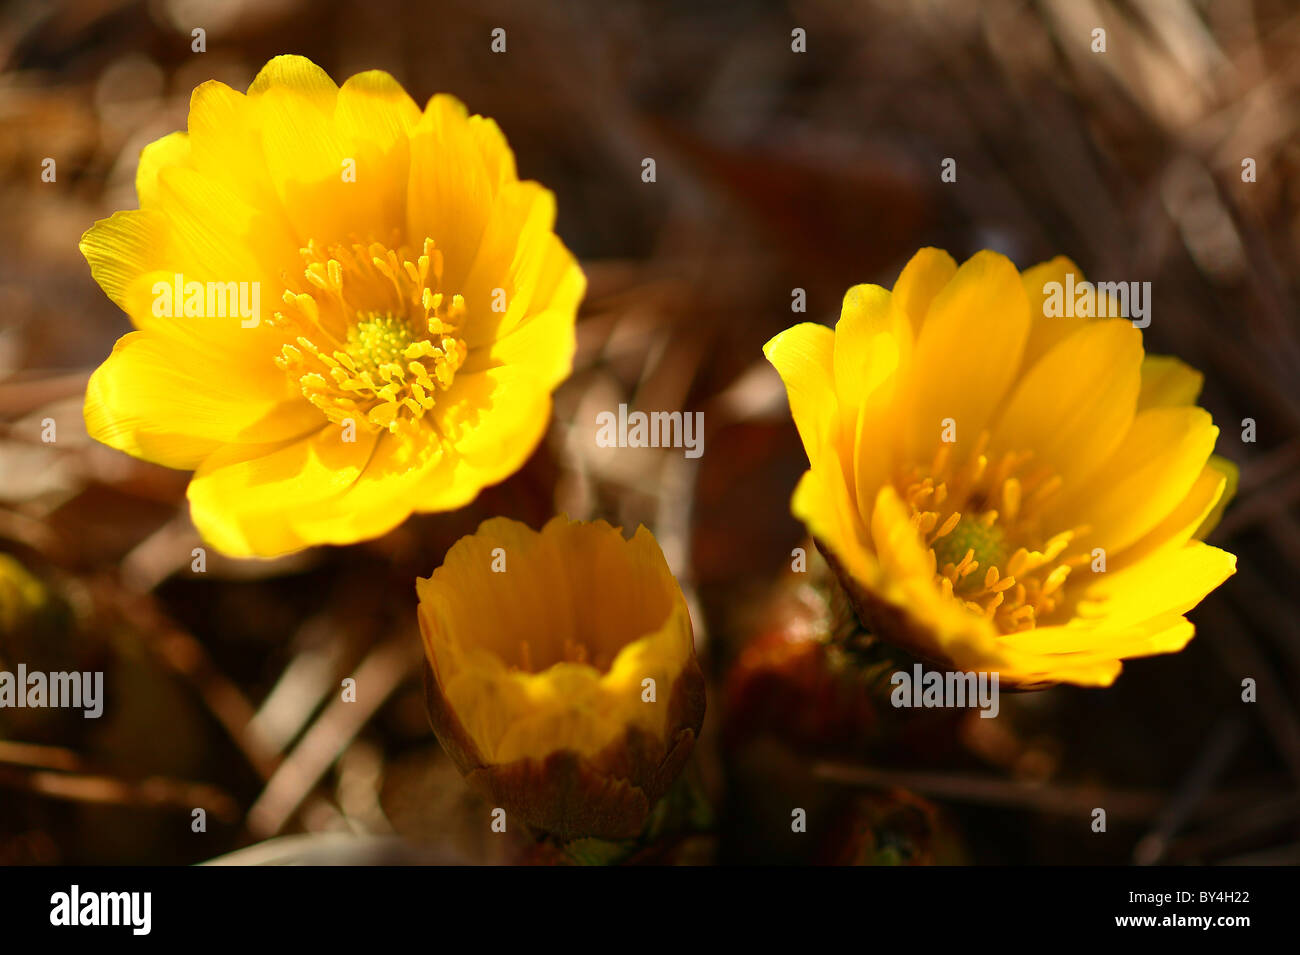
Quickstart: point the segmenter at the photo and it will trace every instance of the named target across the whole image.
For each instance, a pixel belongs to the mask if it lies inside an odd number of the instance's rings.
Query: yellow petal
[[[135,320],[128,299],[132,286],[141,275],[160,266],[158,251],[165,242],[165,218],[159,213],[147,210],[116,211],[110,218],[97,221],[81,238],[79,248],[89,265],[92,277],[110,299]]]
[[[159,174],[164,168],[187,164],[191,151],[189,136],[184,132],[174,132],[149,144],[142,150],[136,176],[136,188],[141,208],[148,208],[157,205],[160,200],[157,190],[157,182]]]
[[[1049,662],[1049,668],[1038,671],[1038,681],[1021,678],[1026,683],[1041,681],[1049,683],[1067,683],[1079,686],[1104,688],[1111,686],[1122,671],[1122,663],[1118,660],[1091,661],[1080,665],[1069,666],[1067,661],[1054,656]]]
[[[912,347],[911,325],[894,303],[889,292],[879,286],[861,285],[850,288],[844,299],[840,320],[835,327],[833,357],[835,386],[843,431],[837,436],[837,453],[846,464],[845,474],[852,477],[857,501],[874,501],[877,490],[892,470],[895,451],[895,396]]]
[[[830,328],[812,323],[800,323],[780,333],[764,345],[764,355],[777,371],[785,385],[792,416],[810,463],[816,467],[822,459],[823,448],[829,434],[836,401],[833,364],[835,334]],[[833,448],[826,453],[834,454]]]
[[[1100,631],[1096,627],[1071,625],[1039,628],[1017,636],[1015,646],[1007,652],[1008,664],[1003,671],[1003,679],[1010,682],[1031,683],[1065,682],[1085,686],[1109,686],[1121,672],[1123,659],[1180,651],[1194,635],[1194,626],[1178,614],[1169,614],[1116,630]]]
[[[868,585],[874,583],[879,575],[878,562],[869,548],[865,528],[857,507],[851,502],[840,471],[836,469],[804,472],[791,499],[791,512],[804,523],[812,535],[832,552],[855,578]]]
[[[834,329],[833,363],[835,386],[839,403],[847,409],[854,410],[861,407],[880,385],[895,374],[906,357],[911,345],[911,333],[905,316],[892,306],[891,292],[879,286],[859,285],[849,289],[844,298],[840,318]]]
[[[338,212],[350,222],[376,221],[390,228],[404,225],[407,184],[410,166],[409,134],[418,122],[421,111],[397,81],[387,72],[372,70],[350,77],[340,88],[335,108],[334,120],[355,180],[343,181],[339,170],[334,170],[333,177],[340,180],[338,193],[348,202]],[[407,236],[410,246],[417,249],[425,236]]]
[[[263,362],[278,350],[278,338],[271,333],[270,320],[282,288],[279,277],[286,268],[301,268],[294,239],[283,230],[281,221],[244,201],[222,182],[183,163],[164,164],[160,160],[141,189],[151,208],[120,213],[96,223],[81,239],[80,247],[97,282],[138,328],[159,331],[206,351],[245,355],[248,360]],[[253,291],[257,293],[260,323],[253,329],[243,327],[240,315],[222,317],[155,316],[157,282],[171,288],[179,274],[184,287],[188,282],[217,283],[224,293],[230,283],[246,283],[239,291],[251,304]]]
[[[326,72],[306,57],[284,53],[273,58],[261,69],[248,90],[250,96],[257,96],[280,89],[291,91],[319,108],[332,107],[339,89]]]
[[[532,312],[544,310],[566,280],[570,280],[575,260],[554,233],[555,196],[533,181],[504,185],[493,203],[489,221],[467,276],[458,287],[465,298],[468,317],[463,336],[470,348],[477,348],[510,334]]]
[[[164,223],[166,240],[155,260],[154,269],[183,273],[186,282],[258,282],[263,318],[268,323],[278,305],[285,272],[301,273],[303,262],[295,246],[296,240],[277,215],[249,204],[220,181],[185,166],[172,166],[160,172],[156,188],[158,205],[157,210]]]
[[[901,581],[911,579],[932,580],[926,550],[915,527],[911,523],[908,510],[893,486],[885,486],[880,490],[873,510],[871,527],[873,544],[884,574],[892,580]]]
[[[1226,507],[1236,495],[1239,482],[1239,469],[1235,463],[1219,455],[1212,455],[1207,465],[1214,469],[1225,478],[1224,489],[1193,535],[1194,539],[1205,540],[1217,526]]]
[[[533,453],[549,427],[551,410],[550,385],[535,376],[527,366],[511,363],[479,372],[458,374],[451,389],[438,396],[431,415],[434,427],[445,439],[443,458],[428,469],[413,492],[416,510],[423,512],[455,509],[472,501],[482,488],[498,483],[519,469]]]
[[[934,298],[952,279],[957,271],[957,264],[945,250],[927,247],[919,250],[909,261],[900,274],[893,287],[893,295],[900,310],[909,320],[914,333],[918,333]]]
[[[1049,316],[1045,314],[1045,303],[1049,294],[1044,290],[1049,283],[1059,283],[1063,298],[1066,276],[1072,274],[1076,285],[1085,280],[1082,271],[1067,257],[1059,256],[1047,262],[1026,269],[1021,277],[1029,305],[1031,324],[1023,356],[1024,367],[1029,368],[1060,342],[1089,324],[1089,319],[1076,317],[1071,314]]]
[[[390,76],[377,70],[356,75],[340,90],[324,72],[303,58],[278,57],[266,66],[248,93],[257,111],[262,149],[271,181],[302,244],[311,238],[320,243],[345,241],[354,236],[385,240],[401,229],[405,222],[406,180],[410,163],[406,132],[414,128],[419,115],[415,105]],[[414,248],[433,232],[406,236]]]
[[[1180,547],[1193,538],[1222,498],[1227,487],[1227,480],[1223,472],[1213,465],[1213,456],[1203,469],[1185,498],[1175,506],[1169,514],[1139,540],[1119,554],[1117,559],[1108,565],[1113,570],[1122,569],[1167,548]]]
[[[1071,667],[1093,662],[1180,650],[1192,636],[1193,628],[1181,615],[1164,613],[1139,621],[1111,627],[1106,626],[1104,618],[1036,628],[1016,635],[1013,656],[1018,663],[1026,663],[1031,655],[1040,655],[1047,659],[1038,663],[1045,672],[1055,667]]]
[[[550,409],[549,384],[538,380],[527,367],[511,364],[472,374],[458,374],[450,390],[437,396],[435,407],[430,413],[437,429],[455,450],[457,455],[494,478],[486,483],[494,483],[517,470],[532,453],[549,423]]]
[[[426,600],[436,593],[445,598],[452,625],[443,636],[451,644],[484,649],[509,664],[520,665],[520,636],[528,633],[535,665],[543,665],[562,656],[562,636],[574,633],[578,620],[566,581],[563,550],[581,541],[585,547],[600,548],[604,542],[557,529],[543,535],[516,521],[495,517],[482,523],[475,534],[462,538],[452,547],[431,580],[422,583],[421,600]],[[486,573],[503,554],[506,561],[504,573]],[[602,556],[608,560],[612,556],[606,551]],[[567,545],[561,549],[561,537]]]
[[[191,95],[188,129],[191,146],[189,164],[195,169],[239,195],[245,203],[276,219],[276,230],[292,235],[292,229],[273,183],[262,146],[261,118],[257,101],[215,80],[210,80],[197,87]]]
[[[1199,395],[1203,382],[1203,375],[1177,359],[1169,356],[1147,355],[1141,369],[1142,384],[1138,404],[1139,411],[1154,407],[1172,407],[1194,405]]]
[[[315,544],[344,543],[381,536],[405,520],[422,500],[418,489],[441,460],[437,447],[417,448],[386,433],[356,432],[356,442],[345,441],[340,427],[330,425],[305,440],[251,454],[247,449],[223,448],[203,462],[189,487],[192,518],[206,541],[235,557],[275,557]]]
[[[338,93],[331,80],[329,89],[274,82],[255,93],[256,81],[248,96],[257,109],[261,143],[271,183],[302,247],[311,239],[328,244],[345,240],[352,234],[377,237],[389,235],[401,222],[384,220],[385,209],[363,209],[356,201],[355,183],[343,181],[344,160],[353,158],[351,144],[345,141],[334,117]],[[367,171],[358,169],[358,183]]]
[[[475,114],[469,117],[468,122],[470,133],[475,143],[488,175],[488,182],[498,191],[508,184],[518,181],[514,154],[498,124],[491,118]]]
[[[396,146],[404,146],[421,115],[420,109],[397,80],[389,73],[379,70],[370,70],[352,76],[340,87],[335,105],[335,116],[343,136],[357,143],[366,143],[374,146],[383,155]],[[406,169],[403,165],[401,171],[404,186]]]
[[[421,491],[449,451],[430,445],[418,446],[387,433],[380,433],[371,454],[359,476],[338,494],[294,514],[290,522],[295,533],[305,542],[342,544],[378,537],[396,527],[414,512],[428,508],[428,502]]]
[[[1187,496],[1213,450],[1218,431],[1205,411],[1194,407],[1147,409],[1136,416],[1129,432],[1114,453],[1076,497],[1082,498],[1073,507],[1063,504],[1056,511],[1064,526],[1083,524],[1091,527],[1087,546],[1099,546],[1116,555],[1158,524]]]
[[[92,438],[137,457],[178,468],[194,468],[214,450],[228,444],[267,444],[296,438],[320,427],[321,414],[300,396],[288,389],[283,374],[257,374],[185,348],[178,343],[142,332],[133,332],[120,339],[109,358],[93,374],[86,390],[85,415],[87,429]]]
[[[1143,354],[1140,333],[1127,321],[1112,320],[1092,323],[1063,339],[1029,370],[1015,389],[993,433],[992,448],[1005,451],[1033,450],[1035,464],[1043,463],[1070,485],[1086,480],[1112,454],[1133,422]]]
[[[1018,271],[1005,256],[984,250],[962,265],[952,280],[934,298],[914,349],[910,384],[910,423],[907,434],[906,452],[912,460],[930,459],[939,443],[944,419],[955,419],[957,431],[953,455],[960,457],[963,450],[973,444],[1002,400],[1017,371],[1030,320],[1028,304]]]
[[[470,352],[458,375],[469,375],[503,365],[515,365],[523,369],[540,384],[553,388],[569,376],[576,347],[575,316],[586,286],[585,274],[574,262],[547,304],[546,310],[527,317],[505,337]]]
[[[1185,618],[1176,615],[1146,622],[1139,631],[1118,645],[1119,655],[1126,659],[1181,651],[1195,635],[1195,626]]]
[[[1234,555],[1194,540],[1181,547],[1160,551],[1124,570],[1093,575],[1076,609],[1081,620],[1091,620],[1107,630],[1120,630],[1171,614],[1185,614],[1193,608],[1209,593],[1235,572],[1236,560]]]
[[[445,278],[449,288],[462,289],[492,215],[495,198],[500,188],[500,169],[506,162],[494,153],[485,154],[485,148],[508,148],[490,146],[491,140],[477,135],[463,104],[448,95],[433,96],[411,134],[406,229],[408,235],[434,238],[445,257]],[[466,295],[469,308],[486,308],[488,303],[473,301]]]
[[[272,450],[228,446],[217,451],[201,463],[188,488],[192,519],[206,541],[228,555],[243,557],[273,557],[299,550],[315,541],[305,540],[294,524],[306,511],[340,495],[361,476],[376,446],[377,434],[358,430],[355,442],[343,441],[341,428],[327,425],[306,440],[293,441]]]

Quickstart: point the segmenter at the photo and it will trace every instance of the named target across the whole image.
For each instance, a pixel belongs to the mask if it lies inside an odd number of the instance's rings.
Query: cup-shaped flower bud
[[[430,717],[437,736],[467,781],[507,816],[565,839],[586,836],[625,838],[638,834],[652,806],[675,779],[691,752],[702,723],[705,706],[704,680],[694,653],[692,626],[685,600],[652,534],[643,527],[629,540],[606,522],[582,523],[556,517],[539,532],[503,517],[489,520],[449,549],[443,565],[417,584],[420,624],[427,656],[426,685]]]

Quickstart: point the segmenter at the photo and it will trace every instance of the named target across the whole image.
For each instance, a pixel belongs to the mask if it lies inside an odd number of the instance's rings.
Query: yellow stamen
[[[306,285],[302,291],[285,290],[283,310],[276,313],[273,323],[291,335],[274,362],[300,387],[305,397],[336,424],[349,419],[365,430],[414,431],[436,403],[436,393],[448,389],[467,356],[467,345],[457,334],[465,318],[463,297],[441,292],[443,258],[429,238],[413,262],[407,254],[378,243],[337,245],[325,250],[313,242],[301,251],[307,262],[304,272]]]
[[[1089,555],[1067,553],[1087,528],[1074,528],[1050,534],[1044,532],[1044,506],[1063,486],[1060,477],[1043,469],[1027,467],[1033,455],[1027,452],[991,453],[988,434],[981,434],[964,460],[954,461],[950,444],[939,446],[929,470],[916,466],[901,473],[896,483],[911,512],[911,522],[928,548],[929,563],[941,593],[991,620],[1001,633],[1010,634],[1039,625],[1061,605],[1071,568],[1087,561]]]

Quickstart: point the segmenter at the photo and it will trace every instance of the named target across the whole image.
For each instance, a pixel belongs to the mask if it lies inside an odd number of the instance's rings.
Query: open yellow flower
[[[650,809],[676,777],[691,752],[702,723],[705,704],[703,676],[695,657],[690,617],[684,599],[653,536],[642,526],[630,541],[606,522],[582,523],[556,517],[539,532],[503,517],[485,521],[476,533],[457,542],[429,579],[417,579],[420,624],[430,668],[425,675],[431,720],[441,742],[467,780],[510,816],[563,837],[625,838],[638,834]]]
[[[89,382],[84,413],[91,436],[139,458],[196,472],[187,491],[194,520],[206,540],[229,555],[275,556],[320,543],[347,543],[385,533],[415,511],[453,510],[518,469],[539,441],[549,421],[551,392],[571,370],[575,316],[586,278],[553,231],[555,197],[537,183],[518,180],[512,152],[494,121],[471,115],[451,96],[437,95],[422,112],[391,76],[378,70],[359,74],[339,86],[302,56],[271,59],[244,95],[212,80],[193,91],[187,127],[144,148],[136,177],[140,207],[94,224],[80,244],[95,279],[138,329],[124,336]]]
[[[1235,557],[1201,542],[1235,488],[1235,468],[1212,454],[1218,430],[1196,402],[1202,376],[1174,358],[1144,356],[1141,333],[1124,318],[1048,317],[1043,306],[1048,283],[1083,279],[1075,264],[1060,257],[1020,274],[1008,259],[988,250],[959,267],[945,251],[923,248],[906,266],[892,290],[864,284],[848,290],[836,329],[804,323],[773,337],[764,351],[785,381],[792,412],[811,465],[795,491],[791,506],[829,556],[868,630],[924,658],[955,669],[998,671],[1003,684],[1029,686],[1060,682],[1106,686],[1119,674],[1123,658],[1181,650],[1194,633],[1184,614],[1235,571]]]

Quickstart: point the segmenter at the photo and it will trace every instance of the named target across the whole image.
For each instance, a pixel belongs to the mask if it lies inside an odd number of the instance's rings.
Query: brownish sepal
[[[817,546],[841,586],[862,626],[872,635],[903,650],[919,659],[946,669],[949,663],[934,657],[928,634],[911,620],[904,610],[878,597],[857,583],[828,548],[817,541]]]
[[[431,667],[426,660],[424,671],[427,708],[435,734],[468,783],[496,807],[505,808],[507,815],[564,840],[585,837],[626,840],[639,834],[651,809],[673,782],[688,759],[701,729],[706,706],[704,677],[694,656],[673,685],[669,698],[671,732],[666,744],[635,727],[599,752],[587,757],[568,750],[557,751],[541,759],[527,758],[493,766],[486,763],[443,696]]]

